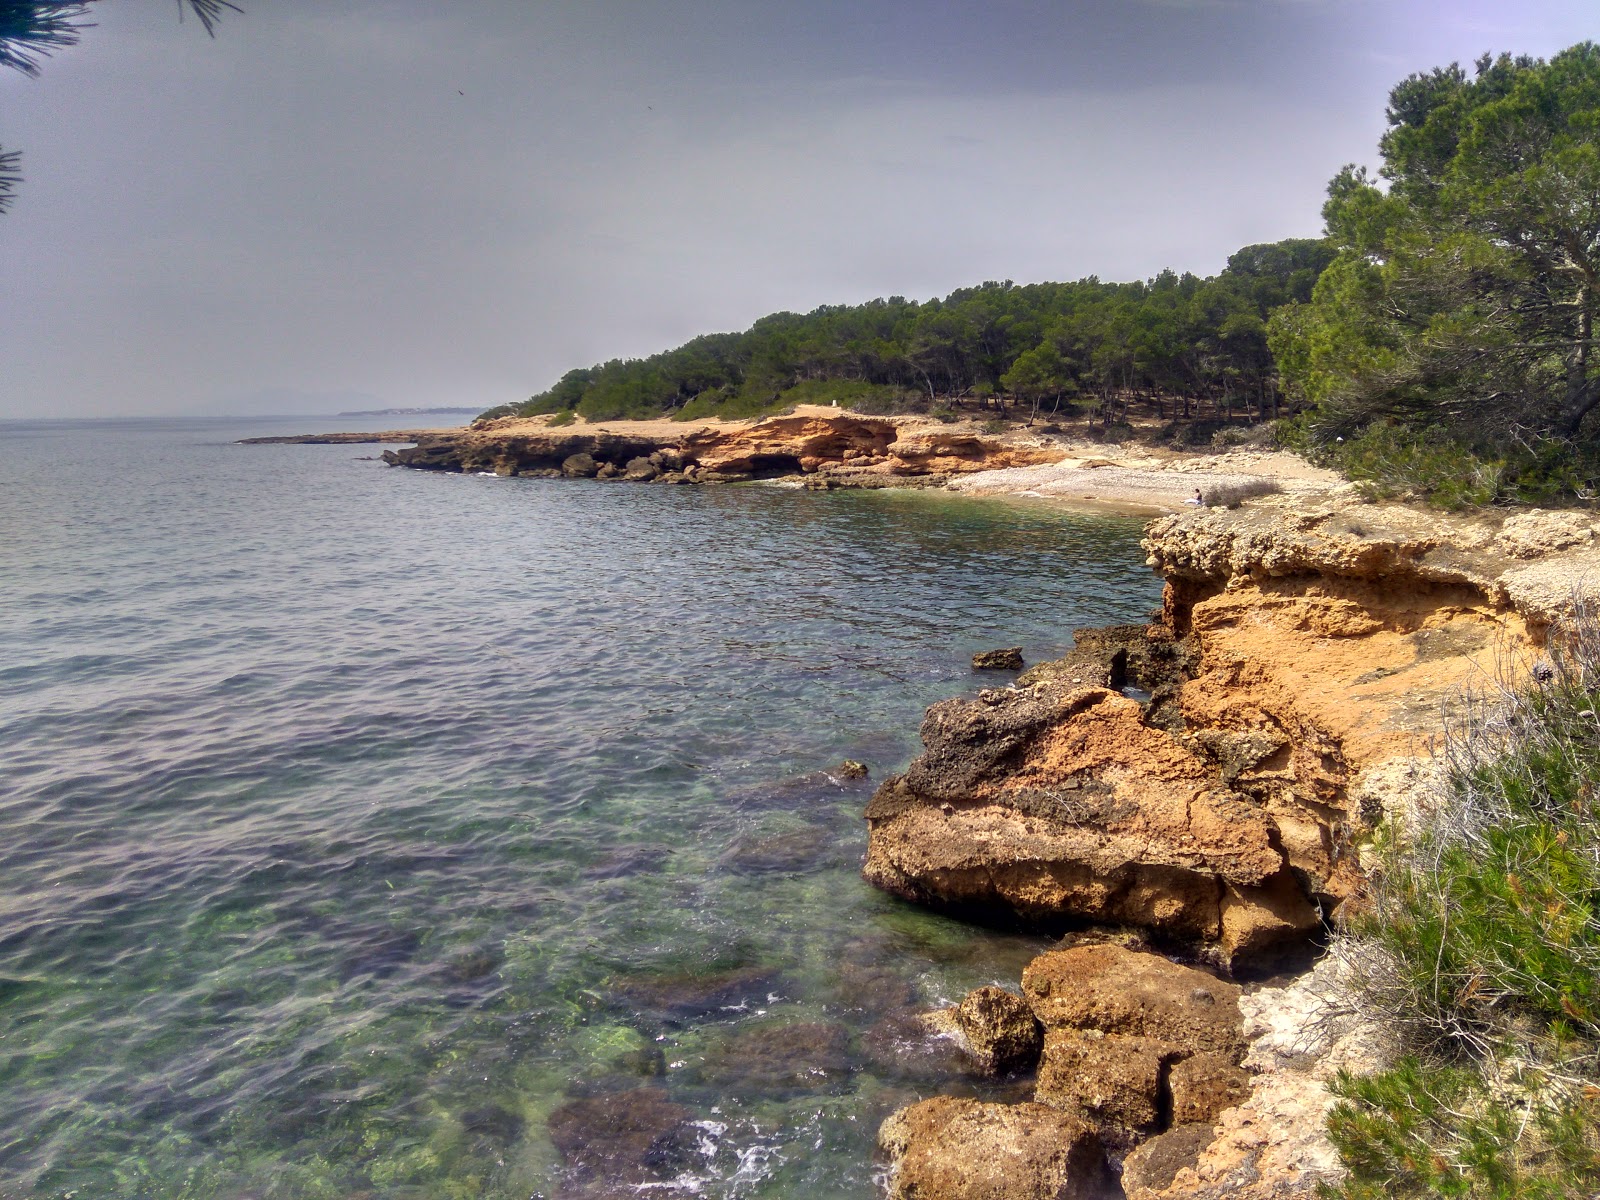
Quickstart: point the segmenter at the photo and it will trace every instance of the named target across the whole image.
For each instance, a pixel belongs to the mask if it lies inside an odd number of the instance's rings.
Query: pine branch
[[[91,24],[84,19],[88,10],[86,3],[37,2],[33,0],[0,0],[0,66],[9,67],[31,77],[39,74],[42,60],[58,49],[75,45],[79,40],[82,30]]]
[[[0,148],[0,214],[4,214],[9,208],[14,198],[15,190],[21,181],[20,166],[22,152],[16,151],[7,152]]]

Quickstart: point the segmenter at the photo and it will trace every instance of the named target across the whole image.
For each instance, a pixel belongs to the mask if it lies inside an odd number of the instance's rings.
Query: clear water
[[[871,786],[828,771],[846,757],[869,762],[876,780],[906,763],[926,704],[973,688],[972,651],[1021,643],[1032,660],[1065,651],[1073,626],[1142,618],[1159,595],[1137,549],[1138,521],[934,494],[651,487],[432,475],[384,468],[365,446],[237,447],[235,437],[291,430],[268,422],[0,424],[0,1195],[7,1197],[512,1197],[637,1194],[823,1198],[873,1195],[872,1138],[883,1114],[953,1083],[908,1014],[991,979],[1011,982],[1037,942],[972,929],[873,892],[859,878]],[[639,1091],[687,1112],[694,1136],[641,1154],[597,1127],[584,1103]]]

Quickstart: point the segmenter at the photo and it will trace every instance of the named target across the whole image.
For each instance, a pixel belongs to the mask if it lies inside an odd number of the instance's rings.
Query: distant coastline
[[[477,407],[393,407],[370,410],[345,411],[334,414],[339,417],[353,417],[430,414],[466,414],[475,415],[482,410]]]

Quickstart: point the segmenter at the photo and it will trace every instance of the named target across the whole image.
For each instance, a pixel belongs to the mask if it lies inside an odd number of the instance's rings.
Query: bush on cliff
[[[1328,1128],[1349,1172],[1345,1181],[1325,1194],[1351,1200],[1405,1197],[1571,1197],[1600,1195],[1600,620],[1582,609],[1525,686],[1474,699],[1446,734],[1440,790],[1404,829],[1383,832],[1367,911],[1355,921],[1341,949],[1353,971],[1357,1002],[1369,1018],[1395,1035],[1405,1056],[1391,1069],[1364,1078],[1340,1077]]]

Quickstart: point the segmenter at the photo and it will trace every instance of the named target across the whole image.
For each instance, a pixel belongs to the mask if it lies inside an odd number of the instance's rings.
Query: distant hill
[[[345,411],[334,414],[340,417],[352,417],[437,414],[477,414],[480,410],[475,407],[391,407],[378,409]]]

